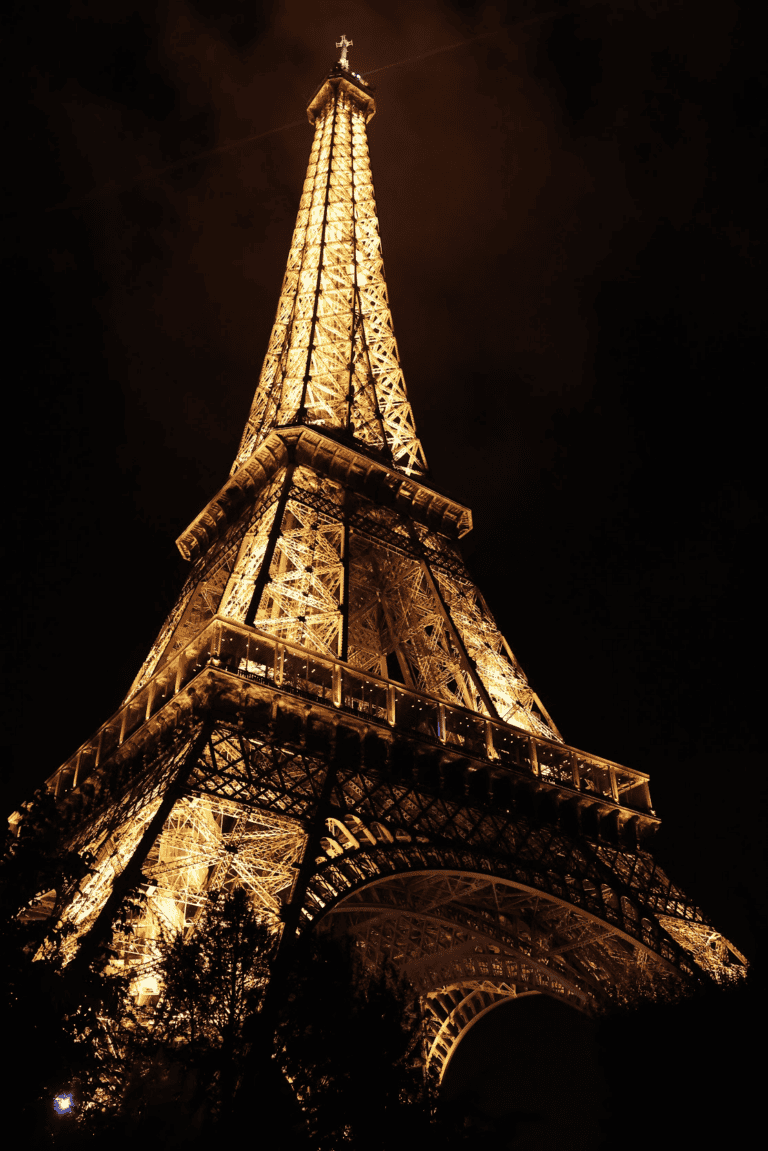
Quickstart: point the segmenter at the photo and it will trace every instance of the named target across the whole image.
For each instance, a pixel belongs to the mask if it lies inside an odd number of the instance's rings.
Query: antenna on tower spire
[[[338,64],[346,69],[349,69],[349,64],[347,56],[347,49],[353,45],[353,42],[347,40],[345,34],[342,34],[340,41],[336,43],[336,47],[341,49],[341,55]]]

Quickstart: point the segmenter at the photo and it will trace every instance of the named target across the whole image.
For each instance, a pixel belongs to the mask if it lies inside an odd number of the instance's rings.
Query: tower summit
[[[341,37],[342,57],[316,92],[307,110],[315,134],[277,311],[259,383],[233,471],[244,465],[274,427],[305,424],[339,432],[410,476],[423,474],[426,466],[400,366],[387,295],[365,127],[375,113],[374,93],[361,77],[350,71],[345,51],[352,43]]]
[[[353,42],[347,40],[345,34],[342,34],[341,40],[335,46],[341,49],[341,55],[338,64],[345,69],[349,69],[349,64],[347,56],[347,49],[353,46]]]
[[[148,896],[136,933],[112,939],[119,960],[134,967],[139,998],[158,991],[151,960],[162,928],[191,933],[211,891],[241,885],[287,946],[297,932],[324,928],[353,936],[371,967],[388,960],[418,989],[431,1026],[429,1056],[441,1070],[476,1016],[502,1000],[535,991],[588,1011],[674,990],[702,979],[733,980],[745,971],[745,961],[659,868],[647,847],[659,821],[651,805],[647,774],[566,745],[516,660],[462,559],[458,541],[471,529],[471,512],[431,482],[406,392],[388,302],[366,136],[376,105],[371,87],[349,68],[345,35],[340,56],[306,110],[315,134],[276,314],[255,396],[231,475],[176,543],[192,566],[184,587],[122,706],[47,782],[70,825],[67,847],[90,852],[97,864],[61,910],[62,892],[41,892],[37,915],[53,907],[76,929],[68,945],[82,963],[105,937],[127,892],[139,886]]]

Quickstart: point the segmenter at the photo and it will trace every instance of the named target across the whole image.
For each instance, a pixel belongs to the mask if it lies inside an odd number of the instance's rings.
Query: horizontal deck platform
[[[496,776],[508,772],[529,777],[540,785],[561,792],[563,797],[618,811],[626,819],[638,816],[645,832],[660,822],[651,806],[647,774],[458,707],[451,706],[396,682],[357,671],[347,664],[269,636],[263,632],[217,616],[186,647],[168,662],[50,777],[46,784],[58,797],[81,784],[158,717],[173,701],[189,695],[189,689],[208,671],[208,694],[227,694],[226,680],[241,682],[243,707],[247,710],[247,695],[283,697],[283,707],[295,704],[328,713],[331,720],[376,729],[387,738],[408,738],[464,757]],[[211,672],[220,684],[220,692],[210,692]]]

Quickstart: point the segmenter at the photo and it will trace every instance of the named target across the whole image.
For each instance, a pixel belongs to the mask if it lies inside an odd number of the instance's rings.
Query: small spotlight
[[[74,1100],[72,1092],[55,1095],[53,1102],[54,1109],[58,1115],[70,1114],[74,1109]]]

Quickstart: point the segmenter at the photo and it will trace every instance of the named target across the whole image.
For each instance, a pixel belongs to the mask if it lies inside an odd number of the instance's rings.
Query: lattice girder
[[[278,924],[283,894],[289,891],[295,877],[295,866],[303,853],[306,837],[300,823],[227,800],[192,794],[176,804],[144,868],[144,873],[152,889],[147,913],[148,935],[162,930],[163,920],[167,928],[188,930],[192,927],[210,891],[242,885],[248,892],[255,908],[275,930]]]
[[[357,880],[367,882],[378,876],[378,866],[388,874],[398,870],[451,870],[492,875],[578,909],[657,953],[680,970],[695,973],[683,951],[659,925],[658,915],[691,916],[690,904],[677,904],[680,896],[647,853],[626,851],[570,837],[553,827],[537,826],[515,813],[476,809],[428,791],[396,782],[389,773],[340,773],[334,801],[366,825],[373,820],[391,829],[392,841],[356,855],[322,864],[310,888],[315,892],[306,913],[312,918],[337,898],[337,888],[347,891],[349,880],[344,869],[352,866]],[[195,791],[307,822],[318,800],[327,767],[322,758],[300,751],[276,748],[270,738],[257,738],[217,725],[189,782]],[[689,922],[705,922],[696,910]]]
[[[644,775],[567,746],[530,685],[464,564],[457,542],[471,527],[471,512],[430,483],[399,361],[387,294],[366,137],[373,101],[366,83],[337,67],[309,106],[315,135],[278,307],[254,401],[231,477],[176,542],[193,569],[121,709],[48,781],[77,825],[69,845],[93,854],[96,863],[63,916],[73,928],[70,955],[84,934],[112,921],[113,905],[141,879],[148,903],[134,935],[117,941],[124,960],[143,973],[142,994],[150,994],[157,943],[163,932],[190,931],[211,892],[242,885],[273,930],[340,929],[355,939],[368,964],[394,963],[416,987],[431,1015],[430,1056],[442,1068],[472,1023],[501,999],[532,993],[550,994],[585,1011],[656,995],[708,976],[724,982],[743,976],[746,964],[639,844],[658,824]]]
[[[211,610],[237,621],[251,623],[271,635],[326,655],[345,659],[354,667],[405,683],[422,692],[484,715],[493,715],[539,735],[560,740],[560,736],[544,712],[469,575],[456,544],[404,513],[383,505],[306,465],[287,465],[272,476],[254,502],[252,512],[239,515],[236,529],[224,529],[207,556],[201,556],[182,599],[164,628],[132,690],[134,694],[157,668],[175,653],[188,635],[193,619],[189,605],[203,604],[201,623]]]
[[[275,321],[255,398],[235,465],[235,470],[247,460],[273,426],[299,421],[351,432],[361,443],[386,452],[395,465],[408,473],[422,473],[426,468],[400,366],[387,297],[366,136],[367,102],[348,83],[328,84],[327,97],[315,111],[315,135]]]
[[[745,965],[728,961],[727,946],[664,875],[648,853],[590,839],[491,803],[472,804],[466,796],[452,798],[439,777],[429,782],[421,771],[404,780],[394,758],[375,767],[357,755],[336,757],[332,748],[349,721],[339,715],[337,727],[323,729],[311,704],[295,700],[303,726],[285,726],[294,713],[279,708],[260,724],[215,720],[143,871],[149,894],[146,913],[131,938],[114,940],[117,951],[135,972],[140,1002],[158,992],[154,968],[158,936],[164,931],[189,930],[210,892],[237,884],[247,887],[258,910],[276,927],[294,879],[330,773],[332,814],[309,876],[299,927],[330,926],[356,938],[368,963],[394,962],[420,993],[431,1020],[429,1057],[442,1073],[453,1050],[482,1006],[535,990],[585,1010],[670,992],[705,974],[723,980],[739,978]],[[123,792],[103,795],[104,811],[89,822],[93,834],[80,836],[83,847],[101,847],[95,884],[70,920],[87,929],[103,904],[111,877],[117,875],[191,743],[173,736],[164,760],[145,749],[142,760],[155,766],[155,775],[137,773]],[[215,716],[217,695],[209,695],[199,715]],[[310,730],[326,746],[322,752],[308,748]],[[114,785],[132,776],[124,766]]]
[[[658,955],[679,970],[695,974],[683,945],[674,942],[675,935],[660,924],[659,916],[705,925],[703,917],[667,879],[647,852],[629,850],[574,837],[553,826],[537,824],[514,810],[469,805],[465,799],[450,800],[436,780],[436,790],[398,779],[391,767],[379,770],[339,767],[333,800],[339,810],[365,827],[378,825],[388,829],[389,840],[372,831],[376,844],[352,853],[343,844],[340,857],[323,861],[312,881],[306,914],[311,920],[350,889],[349,867],[357,884],[400,871],[448,871],[494,877],[573,908]],[[267,728],[262,736],[217,723],[201,754],[188,784],[197,793],[307,825],[317,805],[328,767],[326,759],[298,747],[278,746]],[[98,844],[124,827],[142,821],[142,796],[155,799],[189,742],[184,742],[168,756],[155,778],[139,775],[122,797],[106,800],[105,814],[91,822],[92,833],[82,839],[83,847]]]
[[[425,999],[427,1021],[427,1065],[437,1066],[439,1081],[443,1077],[449,1061],[460,1041],[475,1022],[501,1002],[534,993],[539,989],[530,987],[523,979],[520,991],[517,983],[496,985],[489,981],[455,984]]]
[[[609,932],[628,940],[633,948],[639,945],[659,957],[673,979],[675,969],[695,978],[695,969],[683,952],[660,927],[655,916],[646,913],[639,922],[598,898],[584,899],[584,886],[575,882],[569,885],[567,876],[558,876],[552,867],[545,871],[521,863],[501,866],[479,851],[466,850],[459,852],[435,847],[398,845],[394,847],[365,848],[356,853],[333,858],[317,874],[311,885],[310,902],[306,911],[307,921],[325,914],[352,890],[377,882],[384,877],[421,870],[427,873],[450,871],[468,877],[493,876],[497,883],[510,883],[515,890],[527,891],[535,897],[568,909],[581,931],[582,920],[604,925],[594,933],[595,942]],[[453,909],[453,919],[475,933],[488,926],[487,918],[475,906],[473,911]],[[513,931],[502,931],[496,924],[491,935],[496,940],[505,939],[508,947],[519,947],[520,943]]]
[[[277,500],[284,478],[283,470],[263,487],[249,515],[240,517],[229,524],[212,548],[198,559],[185,583],[180,596],[162,628],[128,694],[128,698],[135,694],[168,659],[172,657],[220,610],[239,619],[247,608],[249,590],[262,561],[276,512]]]

